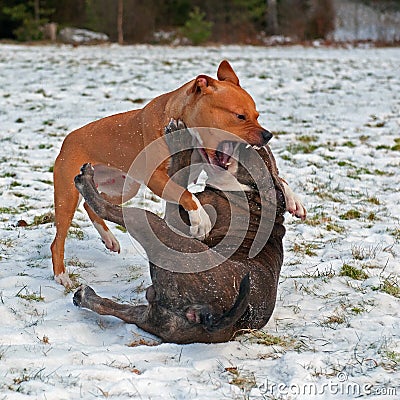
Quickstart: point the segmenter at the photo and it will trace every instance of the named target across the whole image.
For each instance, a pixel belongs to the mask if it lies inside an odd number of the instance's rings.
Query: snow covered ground
[[[323,399],[353,398],[394,399],[400,397],[400,260],[400,178],[400,49],[255,48],[251,47],[183,48],[135,46],[85,47],[36,47],[1,45],[0,56],[0,399],[84,399],[101,398],[124,399],[310,399],[310,394]],[[219,62],[225,57],[232,63],[244,88],[250,92],[259,107],[261,124],[276,133],[271,145],[282,174],[303,199],[310,214],[305,224],[287,216],[286,253],[274,316],[262,331],[250,332],[229,343],[144,346],[155,344],[157,339],[112,317],[101,317],[73,306],[71,295],[53,281],[49,246],[56,230],[46,217],[52,210],[52,165],[67,132],[102,116],[140,107],[158,94],[174,89],[202,72],[214,76]],[[120,256],[106,251],[84,212],[78,212],[66,248],[66,262],[79,281],[91,284],[99,294],[127,302],[142,302],[149,278],[144,253],[132,244],[128,234],[112,227],[123,247]],[[136,203],[160,212],[162,203],[144,189]],[[17,220],[25,220],[30,226],[17,228]]]

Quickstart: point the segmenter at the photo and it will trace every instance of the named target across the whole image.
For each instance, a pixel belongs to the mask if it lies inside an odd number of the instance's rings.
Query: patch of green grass
[[[246,340],[250,340],[252,342],[263,345],[268,346],[278,346],[286,348],[289,348],[293,346],[295,342],[295,340],[291,338],[282,337],[273,335],[268,333],[261,330],[250,330],[246,336]]]
[[[0,176],[1,178],[5,178],[10,177],[10,178],[14,178],[18,175],[14,172],[7,172],[5,173]]]
[[[346,212],[340,215],[339,218],[343,220],[361,219],[361,212],[355,209],[351,209]]]
[[[339,313],[334,313],[331,315],[326,317],[321,323],[321,325],[332,327],[336,325],[340,325],[345,323],[346,321],[346,319],[344,315]]]
[[[19,210],[17,208],[13,207],[0,207],[0,214],[15,214],[19,213]]]
[[[12,188],[22,186],[22,185],[21,183],[17,181],[14,181],[10,183],[10,188]]]
[[[318,254],[314,251],[320,247],[314,243],[310,243],[306,242],[301,243],[295,242],[292,248],[292,251],[297,254],[303,254],[309,256],[315,256]]]
[[[310,226],[318,226],[331,221],[331,218],[326,216],[325,213],[317,213],[311,216],[308,216],[306,220],[302,222]]]
[[[81,261],[76,257],[71,257],[73,258],[68,259],[66,263],[69,266],[71,266],[83,268],[93,267],[94,265],[93,263],[87,262],[86,263]]]
[[[70,228],[68,232],[68,237],[70,238],[74,238],[80,240],[84,240],[85,236],[83,231],[81,229],[77,228]]]
[[[361,307],[357,306],[353,306],[350,310],[352,310],[350,311],[357,315],[362,313],[366,310]]]
[[[356,280],[364,280],[370,277],[369,276],[365,271],[364,271],[348,264],[343,264],[339,274],[341,276],[346,276]]]
[[[32,225],[36,226],[38,225],[50,223],[54,222],[54,215],[52,212],[48,212],[41,215],[35,216],[33,221]]]
[[[285,161],[293,161],[291,157],[289,155],[285,154],[283,154],[282,156],[281,154],[281,159]]]
[[[328,231],[332,231],[337,233],[341,233],[345,232],[346,228],[335,223],[332,222],[327,224],[326,228]]]
[[[8,238],[6,239],[0,239],[0,245],[9,248],[13,247],[14,243],[12,239]]]
[[[390,229],[387,229],[388,233],[395,237],[396,242],[400,242],[400,227],[396,228]]]
[[[136,99],[129,98],[125,98],[124,101],[128,101],[134,104],[143,104],[146,100],[147,99],[139,98],[134,98]]]
[[[377,197],[373,196],[368,198],[365,200],[369,203],[376,205],[380,205],[381,203],[379,199]]]
[[[53,148],[53,145],[51,144],[39,144],[38,147],[40,149],[49,149]]]
[[[313,143],[317,142],[318,138],[317,136],[313,135],[302,135],[295,138],[302,143]]]
[[[342,144],[345,147],[354,148],[357,146],[351,141],[347,141]]]
[[[30,198],[30,196],[23,193],[17,192],[12,192],[13,195],[19,198],[28,199]]]
[[[250,393],[253,388],[257,386],[257,382],[254,373],[250,371],[242,371],[235,367],[229,367],[225,369],[234,376],[232,380],[229,381],[229,384],[237,386],[242,392],[245,399],[250,399]]]
[[[395,173],[394,172],[384,171],[376,169],[373,172],[374,175],[381,176],[393,176]]]
[[[394,350],[386,350],[383,352],[383,356],[391,361],[392,361],[397,364],[400,364],[400,353]]]
[[[362,167],[363,168],[353,168],[348,170],[347,173],[347,177],[354,179],[362,180],[361,179],[360,175],[372,175],[373,173],[372,171],[366,168]]]
[[[376,214],[377,213],[371,212],[367,215],[366,219],[369,221],[375,221],[379,220],[379,219]]]
[[[292,144],[287,147],[287,149],[290,153],[295,154],[303,153],[304,154],[308,154],[313,153],[317,148],[318,150],[319,146],[314,144],[306,143],[300,143],[298,144]]]
[[[380,287],[380,290],[388,294],[397,298],[400,298],[400,289],[398,279],[393,276],[389,276],[384,280]]]
[[[282,136],[290,134],[290,132],[286,131],[274,131],[272,132],[273,136],[273,137],[278,138],[280,137],[278,136]]]
[[[53,185],[53,181],[49,180],[41,179],[37,181],[39,181],[40,182],[51,186]]]
[[[396,151],[400,151],[400,138],[397,138],[394,140],[396,144],[390,148],[392,149],[390,150]]]
[[[26,300],[30,302],[36,301],[34,302],[40,302],[44,301],[44,298],[41,293],[41,288],[39,292],[40,293],[34,293],[36,292],[31,293],[28,291],[26,286],[24,286],[16,295],[16,297]],[[21,293],[25,290],[26,293],[25,294]]]
[[[345,161],[338,161],[338,166],[342,167],[349,166],[354,167],[353,164],[349,163],[351,162]]]

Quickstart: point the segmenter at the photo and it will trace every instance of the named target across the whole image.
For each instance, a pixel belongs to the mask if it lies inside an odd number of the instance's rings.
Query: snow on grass
[[[400,165],[400,49],[255,48],[251,47],[183,48],[137,46],[81,47],[36,47],[4,45],[0,47],[0,232],[0,390],[2,399],[75,399],[80,398],[211,399],[307,399],[316,393],[319,398],[395,398],[399,397],[400,329],[400,213],[399,169]],[[202,72],[215,76],[218,63],[225,57],[232,63],[244,88],[250,92],[259,107],[261,124],[276,133],[271,143],[282,175],[303,199],[310,213],[305,224],[287,216],[284,261],[274,316],[262,331],[244,333],[228,344],[156,345],[157,339],[135,327],[111,317],[102,317],[73,306],[71,295],[53,281],[49,247],[55,231],[51,221],[52,203],[52,165],[67,132],[101,117],[143,106],[153,97],[176,88]],[[120,256],[107,252],[83,211],[78,211],[66,247],[66,262],[78,281],[91,284],[101,295],[134,304],[144,302],[144,291],[150,281],[145,255],[138,245],[133,245],[127,233],[111,227],[123,246]],[[161,213],[162,203],[144,189],[135,203]],[[28,227],[17,227],[18,220],[24,220]]]

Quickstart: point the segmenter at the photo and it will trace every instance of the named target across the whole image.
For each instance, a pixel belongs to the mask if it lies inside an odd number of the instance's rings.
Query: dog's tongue
[[[218,161],[218,165],[224,169],[228,169],[229,163],[230,160],[233,153],[233,148],[234,150],[233,143],[231,142],[223,142],[219,147],[219,148],[216,152],[216,157]]]

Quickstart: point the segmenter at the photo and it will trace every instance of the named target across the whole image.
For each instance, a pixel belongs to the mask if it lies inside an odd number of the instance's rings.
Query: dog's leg
[[[66,287],[71,287],[72,283],[65,269],[64,260],[64,252],[65,242],[72,219],[79,201],[79,194],[73,184],[73,173],[69,176],[63,176],[61,175],[70,173],[69,169],[58,168],[57,161],[54,168],[54,191],[55,217],[56,235],[52,243],[51,247],[53,267],[54,276],[56,281]],[[71,184],[67,184],[64,182],[71,182]]]
[[[103,242],[107,249],[115,252],[120,253],[120,246],[118,241],[113,234],[109,229],[102,218],[101,218],[91,209],[89,205],[85,201],[84,207],[88,215],[94,226],[100,235]]]
[[[288,184],[284,179],[280,178],[281,181],[283,186],[286,205],[286,207],[287,211],[291,213],[293,215],[305,221],[307,213],[306,209],[299,198],[292,190]]]
[[[191,227],[190,230],[191,235],[201,240],[207,237],[208,234],[212,228],[212,224],[208,215],[196,197],[186,189],[184,189],[179,185],[169,178],[168,174],[163,171],[155,171],[151,177],[148,186],[154,193],[167,201],[176,202],[178,201],[188,213]]]
[[[83,285],[76,291],[73,298],[73,302],[75,306],[89,309],[101,315],[112,315],[117,317],[128,323],[134,323],[139,325],[144,318],[147,306],[132,306],[128,304],[119,304],[109,299],[98,296],[90,286]]]

